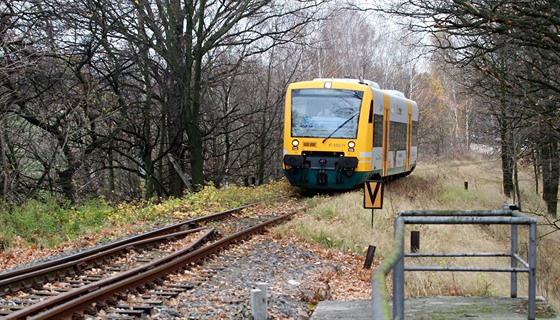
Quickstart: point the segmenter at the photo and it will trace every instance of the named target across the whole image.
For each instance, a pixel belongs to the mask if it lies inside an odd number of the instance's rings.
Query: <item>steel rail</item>
[[[24,319],[31,316],[31,319],[69,319],[91,307],[94,302],[98,302],[102,304],[111,299],[118,293],[131,288],[136,288],[163,277],[211,255],[224,248],[253,234],[261,231],[267,227],[287,219],[300,210],[299,209],[266,221],[213,242],[201,248],[192,251],[192,245],[171,255],[148,264],[122,273],[114,277],[108,278],[61,294],[42,301],[38,304],[17,311],[7,316],[5,320]]]
[[[175,224],[159,228],[149,232],[123,239],[97,247],[43,263],[30,266],[5,272],[0,274],[0,281],[39,270],[48,268],[92,255],[128,244],[142,240],[185,230],[201,223],[213,220],[218,220],[226,216],[242,210],[257,204],[249,204],[247,205],[238,207],[213,214],[191,219]]]
[[[84,257],[77,260],[70,261],[55,265],[50,266],[46,268],[35,270],[25,274],[21,274],[7,279],[0,280],[0,292],[6,293],[15,291],[50,278],[62,277],[67,274],[72,274],[84,269],[86,265],[92,264],[93,262],[108,258],[126,250],[151,244],[155,244],[160,242],[167,241],[186,236],[191,233],[198,232],[205,228],[199,228],[162,235],[151,238],[146,238],[135,242],[127,243],[117,247],[113,247],[105,251],[98,252]]]
[[[166,259],[170,260],[187,252],[191,251],[205,241],[206,239],[214,234],[215,229],[210,229],[195,241],[185,248],[161,259],[156,260],[149,263],[120,273],[114,276],[103,279],[60,294],[44,300],[12,313],[6,316],[5,319],[25,319],[46,309],[52,308],[58,305],[68,302],[72,302],[72,299],[79,299],[90,292],[94,292],[100,288],[105,286],[109,286],[119,281],[150,270],[154,270],[163,263],[165,263]]]

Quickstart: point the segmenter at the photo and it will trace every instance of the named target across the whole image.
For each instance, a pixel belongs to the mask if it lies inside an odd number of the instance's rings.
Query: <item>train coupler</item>
[[[324,185],[328,183],[328,177],[326,173],[322,171],[317,173],[317,184],[322,185]]]

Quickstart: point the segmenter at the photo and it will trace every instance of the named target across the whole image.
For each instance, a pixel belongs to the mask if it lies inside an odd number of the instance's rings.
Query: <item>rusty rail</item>
[[[156,244],[165,241],[169,241],[174,239],[183,237],[189,234],[203,230],[205,228],[197,228],[158,236],[151,238],[145,238],[141,240],[124,244],[120,246],[116,247],[111,246],[109,250],[97,252],[91,255],[84,256],[83,258],[49,266],[45,268],[35,270],[25,274],[20,274],[13,277],[0,280],[0,292],[12,292],[42,281],[51,278],[58,278],[65,275],[78,272],[94,262],[108,258],[135,247],[139,247],[151,244]]]
[[[80,259],[132,243],[147,239],[170,234],[186,230],[186,229],[204,222],[220,219],[249,207],[256,205],[254,204],[250,204],[221,212],[192,219],[168,226],[163,227],[140,235],[134,236],[104,245],[87,250],[71,255],[43,263],[2,273],[0,273],[0,285],[6,279],[13,278],[20,275],[26,274],[43,269],[51,268],[51,267]]]
[[[135,268],[110,278],[104,279],[50,298],[33,305],[10,314],[4,319],[8,320],[32,318],[33,319],[71,319],[75,315],[83,312],[95,302],[103,304],[108,300],[112,299],[116,293],[125,291],[130,288],[134,289],[145,284],[161,278],[180,269],[187,267],[191,264],[204,258],[250,235],[261,231],[267,227],[289,218],[300,210],[296,210],[264,222],[213,242],[203,247],[193,251],[194,247],[199,244],[212,234],[212,229],[190,246],[173,254],[140,267]]]

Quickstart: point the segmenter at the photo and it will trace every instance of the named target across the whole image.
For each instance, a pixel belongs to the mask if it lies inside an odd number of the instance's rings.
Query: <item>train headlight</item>
[[[355,142],[351,141],[348,144],[348,151],[350,152],[354,152],[355,144]]]
[[[298,140],[293,140],[292,143],[292,150],[298,150],[299,142]]]

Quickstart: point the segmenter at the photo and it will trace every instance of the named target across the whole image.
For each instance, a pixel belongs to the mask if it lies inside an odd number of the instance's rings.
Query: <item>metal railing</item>
[[[523,214],[516,210],[505,209],[503,210],[473,211],[401,211],[395,219],[394,224],[395,229],[393,250],[376,270],[372,278],[372,292],[373,314],[374,319],[404,319],[404,271],[452,271],[475,272],[511,272],[511,281],[510,296],[513,298],[517,297],[517,273],[528,273],[528,320],[535,320],[536,309],[536,219]],[[511,224],[511,245],[510,252],[498,253],[404,253],[404,230],[406,224]],[[405,267],[405,257],[511,257],[511,267],[504,268],[482,267],[419,266],[413,266]],[[518,254],[518,225],[529,225],[529,242],[528,263]],[[393,307],[392,318],[389,306],[385,276],[393,269]]]

